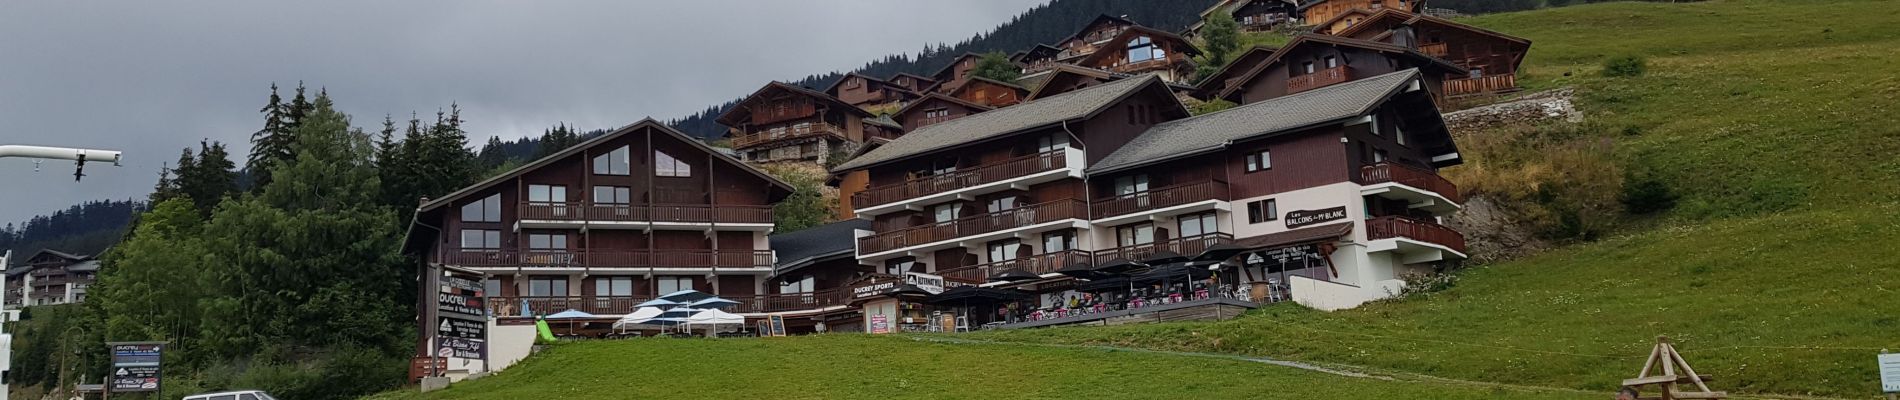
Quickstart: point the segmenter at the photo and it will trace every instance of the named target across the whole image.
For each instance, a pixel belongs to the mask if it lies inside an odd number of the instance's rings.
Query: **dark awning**
[[[960,286],[926,298],[925,302],[935,304],[972,303],[1010,301],[1032,298],[1030,294],[1019,290],[994,288],[975,286]]]
[[[1172,280],[1205,279],[1211,276],[1211,271],[1205,268],[1192,266],[1183,263],[1154,268],[1144,273],[1138,274],[1129,278],[1137,282]]]
[[[993,282],[1011,282],[1032,280],[1041,279],[1039,275],[1019,269],[1012,269],[990,277],[989,280]]]
[[[1095,271],[1093,266],[1086,262],[1075,262],[1055,272],[1075,278],[1086,279],[1090,279],[1102,276]]]
[[[1191,259],[1198,262],[1221,262],[1248,250],[1249,248],[1230,243],[1221,243],[1209,247],[1200,254]]]
[[[1118,258],[1109,261],[1093,269],[1094,272],[1105,274],[1120,274],[1138,268],[1144,267],[1146,265],[1122,258]]]
[[[1178,262],[1187,261],[1188,258],[1172,251],[1162,250],[1152,254],[1143,260],[1143,263],[1150,265],[1159,265]]]
[[[1353,223],[1341,223],[1296,229],[1287,231],[1237,240],[1232,244],[1247,250],[1255,250],[1268,249],[1295,245],[1334,240],[1351,232]]]
[[[1086,292],[1092,292],[1113,291],[1120,290],[1124,291],[1129,289],[1130,281],[1128,277],[1118,277],[1099,279],[1094,279],[1078,284],[1075,290]]]

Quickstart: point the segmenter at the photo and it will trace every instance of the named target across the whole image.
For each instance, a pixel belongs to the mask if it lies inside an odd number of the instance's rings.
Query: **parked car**
[[[201,394],[187,396],[182,400],[277,400],[263,391],[253,390],[239,390],[237,391],[230,391]]]

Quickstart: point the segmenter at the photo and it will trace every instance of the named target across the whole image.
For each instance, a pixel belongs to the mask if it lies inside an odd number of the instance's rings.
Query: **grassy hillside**
[[[499,375],[458,384],[445,391],[422,394],[409,390],[371,398],[377,400],[432,399],[523,399],[532,398],[599,399],[692,398],[701,399],[945,399],[1048,398],[1185,399],[1329,399],[1368,398],[1445,399],[1590,399],[1602,397],[1567,391],[1510,389],[1474,385],[1351,378],[1243,360],[1107,350],[919,342],[897,336],[828,335],[786,338],[709,340],[645,339],[577,343],[559,346]]]
[[[1623,225],[1614,237],[1529,258],[1465,271],[1456,287],[1430,295],[1329,314],[1279,305],[1231,322],[986,333],[976,337],[1014,341],[1109,344],[1274,356],[1456,378],[1608,391],[1637,370],[1655,335],[1674,336],[1699,372],[1717,375],[1719,388],[1742,393],[1802,394],[1864,398],[1878,392],[1873,357],[1881,348],[1900,349],[1900,282],[1900,206],[1893,201],[1900,193],[1900,115],[1900,27],[1892,24],[1900,2],[1841,0],[1783,1],[1716,0],[1697,4],[1613,3],[1475,17],[1468,22],[1534,40],[1525,78],[1531,88],[1576,87],[1588,121],[1579,129],[1542,130],[1579,137],[1559,138],[1604,144],[1618,168],[1651,172],[1682,196],[1679,206],[1661,217]],[[1648,59],[1647,75],[1611,79],[1597,74],[1604,58],[1632,54]],[[1486,160],[1476,157],[1451,171],[1487,168]]]

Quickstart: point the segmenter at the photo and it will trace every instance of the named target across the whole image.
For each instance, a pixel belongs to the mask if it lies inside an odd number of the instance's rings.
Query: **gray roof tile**
[[[851,219],[787,233],[774,234],[769,237],[770,246],[776,253],[778,261],[777,269],[781,272],[808,264],[818,259],[840,254],[850,256],[855,249],[855,230],[871,230],[872,221],[865,219]]]
[[[908,133],[892,142],[851,160],[833,169],[837,172],[852,170],[1010,134],[1026,130],[1090,116],[1149,85],[1161,83],[1159,77],[1148,76],[1137,79],[1125,79],[981,113],[926,126]]]
[[[1417,78],[1420,74],[1415,68],[1334,85],[1271,99],[1222,111],[1155,125],[1121,148],[1088,168],[1088,173],[1100,173],[1184,157],[1222,148],[1235,141],[1290,131],[1321,123],[1363,115]]]

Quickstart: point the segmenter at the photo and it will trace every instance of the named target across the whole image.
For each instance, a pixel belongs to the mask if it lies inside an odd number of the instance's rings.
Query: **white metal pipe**
[[[18,157],[64,160],[78,160],[83,159],[88,162],[105,162],[118,163],[122,155],[120,151],[89,149],[67,148],[20,145],[0,145],[0,158]]]

